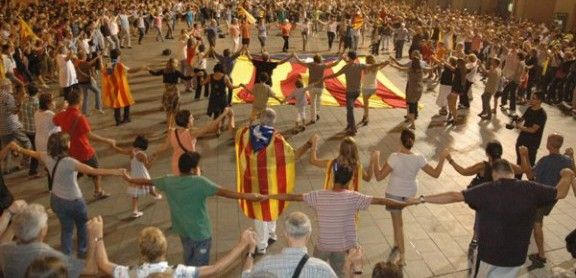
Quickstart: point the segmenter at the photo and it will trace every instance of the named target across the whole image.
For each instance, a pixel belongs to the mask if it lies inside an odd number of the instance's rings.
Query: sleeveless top
[[[467,188],[472,188],[484,183],[493,181],[492,174],[492,166],[489,162],[485,161],[484,162],[484,171],[482,176],[479,172],[472,180]]]
[[[191,152],[195,151],[195,146],[197,139],[191,135],[188,129],[176,128],[178,129],[172,129],[169,133],[170,143],[172,147],[173,151],[171,162],[171,166],[173,175],[180,175],[178,165],[178,161],[180,156],[185,152]],[[186,150],[183,149],[178,142],[176,137],[176,133],[180,141]]]
[[[137,155],[141,153],[145,154],[144,152],[139,150],[133,149],[132,152],[132,157],[130,163],[130,174],[132,177],[150,179],[150,176],[148,171],[144,163],[139,160],[138,161]]]

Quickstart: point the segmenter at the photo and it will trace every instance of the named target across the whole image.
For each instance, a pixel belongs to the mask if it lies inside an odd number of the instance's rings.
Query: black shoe
[[[277,240],[272,238],[269,238],[267,244],[268,242],[268,246],[270,246],[274,244]]]
[[[316,115],[316,120],[317,122],[320,118],[320,116],[318,115]]]

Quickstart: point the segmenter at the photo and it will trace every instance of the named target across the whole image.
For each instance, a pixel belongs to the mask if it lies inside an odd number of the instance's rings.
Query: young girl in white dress
[[[145,152],[148,147],[148,141],[144,136],[138,135],[135,139],[130,149],[125,149],[117,147],[114,147],[117,152],[131,156],[130,167],[130,176],[136,178],[150,179],[148,169],[151,165],[151,161]],[[134,186],[129,184],[127,188],[127,193],[132,197],[132,208],[133,210],[132,217],[137,218],[142,216],[143,212],[138,209],[138,198],[149,193],[154,199],[158,200],[162,198],[162,196],[156,192],[154,186],[149,187],[143,186]]]

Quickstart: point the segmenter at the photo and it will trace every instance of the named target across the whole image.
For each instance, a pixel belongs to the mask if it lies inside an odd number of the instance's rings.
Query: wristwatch
[[[103,241],[104,238],[102,237],[97,237],[93,240],[96,242]]]
[[[419,199],[420,203],[425,203],[425,200],[424,195],[420,195]]]

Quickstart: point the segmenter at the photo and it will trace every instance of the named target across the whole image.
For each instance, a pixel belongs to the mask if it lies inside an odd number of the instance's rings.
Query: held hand
[[[410,197],[406,199],[405,202],[408,205],[417,205],[422,203],[420,201],[419,198]]]
[[[451,149],[447,148],[443,150],[440,155],[440,158],[445,159],[449,157],[450,155],[450,150]]]
[[[571,148],[567,148],[565,151],[565,155],[570,157],[574,157],[574,150]]]
[[[13,214],[16,214],[20,212],[20,210],[27,206],[27,203],[23,200],[15,200],[10,206],[8,209],[9,212]]]
[[[20,148],[20,146],[14,141],[13,141],[9,143],[8,148],[14,151],[19,152]]]
[[[122,173],[122,177],[125,181],[129,181],[131,178],[131,177],[128,172],[127,170],[123,169],[124,171]]]
[[[522,156],[528,156],[529,152],[527,147],[525,146],[520,146],[518,151],[520,152],[518,153]]]
[[[575,174],[572,170],[568,168],[563,168],[565,169],[562,169],[560,173],[561,177],[565,177],[574,178]]]
[[[108,143],[111,147],[115,147],[116,145],[116,140],[112,139],[108,139],[106,143]]]
[[[101,216],[97,216],[88,221],[87,226],[88,231],[92,238],[96,238],[104,236],[103,235],[103,221]]]
[[[351,265],[353,271],[356,272],[360,272],[362,271],[363,259],[363,250],[361,246],[357,246],[357,247],[350,249],[347,258]]]
[[[251,229],[245,229],[241,235],[240,242],[241,242],[249,246],[250,249],[248,250],[253,250],[256,245],[256,237],[255,232]]]
[[[371,155],[372,160],[376,160],[375,161],[379,160],[380,156],[380,151],[373,151]]]

